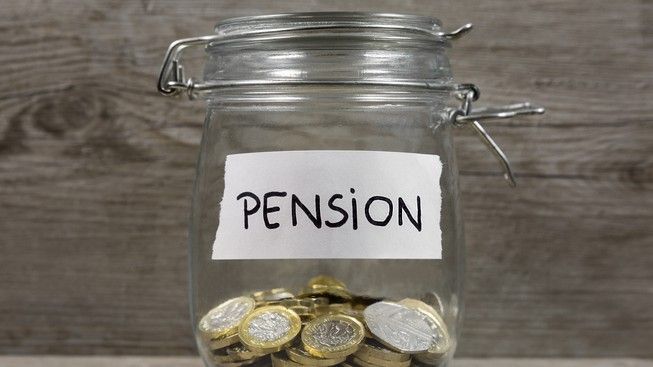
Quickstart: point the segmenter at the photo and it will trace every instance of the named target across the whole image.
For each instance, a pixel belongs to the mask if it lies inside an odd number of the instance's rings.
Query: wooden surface
[[[137,356],[133,357],[99,356],[92,357],[34,356],[14,356],[0,357],[0,365],[14,367],[202,367],[201,359],[194,357],[143,357]],[[649,360],[627,359],[504,359],[458,359],[453,362],[453,367],[585,367],[653,367],[653,361]]]
[[[194,354],[187,313],[186,221],[203,110],[202,102],[164,98],[155,93],[155,79],[164,50],[173,39],[211,33],[215,20],[233,16],[291,11],[342,10],[416,13],[441,17],[449,29],[471,20],[477,31],[456,43],[451,55],[458,80],[475,82],[484,91],[480,103],[508,103],[529,98],[549,108],[544,117],[492,123],[488,128],[508,153],[519,176],[519,188],[510,190],[499,177],[497,164],[471,132],[460,130],[456,143],[461,167],[468,247],[467,312],[459,356],[568,357],[653,357],[653,104],[653,1],[599,1],[535,0],[513,1],[269,1],[40,1],[14,0],[0,4],[0,62],[4,66],[0,94],[0,354]],[[158,362],[125,362],[127,366],[166,365]],[[639,366],[641,362],[624,362],[618,366]]]

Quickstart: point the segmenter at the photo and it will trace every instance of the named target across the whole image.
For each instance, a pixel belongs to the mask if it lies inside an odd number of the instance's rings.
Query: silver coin
[[[380,341],[387,346],[404,353],[417,353],[426,352],[438,342],[438,325],[425,314],[417,310],[412,309],[396,303],[383,301],[368,306],[364,311],[364,316],[366,324],[373,335]]]
[[[254,339],[260,342],[269,342],[278,340],[290,332],[292,327],[291,322],[285,315],[275,312],[265,312],[252,319],[248,327],[249,335]]]
[[[210,310],[199,322],[199,328],[201,332],[216,337],[230,332],[236,329],[241,321],[254,309],[255,303],[253,299],[249,297],[238,297],[229,300]]]

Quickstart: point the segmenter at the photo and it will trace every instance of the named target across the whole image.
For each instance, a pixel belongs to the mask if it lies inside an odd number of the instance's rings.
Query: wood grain
[[[480,104],[510,103],[528,98],[548,107],[545,117],[490,123],[487,127],[510,156],[519,175],[519,187],[512,191],[501,181],[498,166],[470,130],[460,129],[457,140],[468,241],[467,310],[459,356],[567,357],[653,357],[653,192],[653,25],[652,1],[454,1],[273,1],[12,1],[0,4],[0,61],[4,66],[0,108],[0,353],[109,354],[194,354],[187,313],[185,241],[188,207],[203,113],[203,103],[164,98],[155,94],[155,77],[165,48],[174,39],[210,33],[216,20],[234,16],[292,11],[345,10],[415,13],[440,17],[450,28],[471,20],[479,30],[456,44],[451,54],[458,80],[475,82],[484,91]]]

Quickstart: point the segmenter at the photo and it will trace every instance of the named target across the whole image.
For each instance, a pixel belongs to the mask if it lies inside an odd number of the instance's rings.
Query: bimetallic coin
[[[244,319],[239,328],[239,336],[241,341],[246,347],[255,352],[265,354],[275,352],[280,350],[293,340],[299,333],[301,329],[301,319],[296,313],[282,306],[265,306],[255,310]]]
[[[422,312],[393,302],[381,301],[367,307],[364,311],[365,322],[369,329],[376,339],[391,349],[404,353],[420,353],[425,352],[436,344],[439,333],[439,329],[429,316]]]
[[[307,352],[302,346],[293,346],[286,349],[286,353],[289,359],[300,364],[304,365],[320,367],[334,366],[345,361],[347,357],[335,358],[322,358],[316,357]]]
[[[445,323],[440,314],[431,306],[419,300],[407,298],[398,302],[398,303],[410,308],[417,310],[423,313],[427,316],[431,323],[435,324],[434,329],[436,332],[435,344],[427,350],[427,352],[431,358],[438,358],[448,351],[450,347],[450,337]]]
[[[366,339],[360,346],[355,355],[361,359],[370,361],[375,359],[396,362],[403,362],[410,361],[410,355],[393,351],[387,348],[377,341],[373,339]]]
[[[344,315],[325,315],[315,319],[307,324],[302,332],[301,336],[302,346],[312,355],[323,358],[340,358],[354,353],[357,349],[364,337],[364,327],[361,322],[352,317]]]
[[[255,301],[250,297],[238,297],[229,300],[210,310],[200,321],[198,325],[199,331],[205,339],[223,338],[236,332],[240,323],[255,307]]]
[[[211,339],[208,342],[209,348],[212,350],[218,350],[227,347],[236,343],[239,341],[239,337],[238,333],[234,333],[234,334],[223,337]]]

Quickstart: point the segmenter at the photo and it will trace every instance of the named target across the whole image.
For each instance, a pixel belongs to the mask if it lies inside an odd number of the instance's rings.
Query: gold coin
[[[354,353],[357,349],[364,337],[364,327],[361,322],[350,316],[342,315],[325,315],[317,318],[307,324],[302,332],[301,339],[304,349],[312,355],[323,358],[340,358]]]
[[[336,365],[345,361],[346,357],[336,358],[322,358],[316,357],[312,355],[305,350],[300,346],[293,346],[286,349],[286,353],[289,359],[300,364],[305,365],[311,366],[324,367]]]
[[[348,300],[352,298],[352,295],[345,288],[339,287],[320,285],[315,285],[311,286],[306,286],[298,297],[301,298],[321,296],[325,296],[329,298],[333,298],[337,299]]]
[[[309,280],[307,285],[310,287],[317,285],[335,287],[346,289],[348,287],[344,283],[337,279],[333,277],[325,275],[319,275],[314,277]]]
[[[295,298],[293,294],[284,288],[276,288],[268,290],[253,292],[252,296],[257,303],[275,302],[287,299]]]
[[[238,342],[239,340],[239,335],[240,334],[236,333],[231,335],[219,338],[210,339],[208,343],[211,350],[218,350],[229,346]]]
[[[379,342],[374,339],[366,339],[360,346],[358,350],[355,354],[355,356],[368,361],[377,360],[383,360],[393,362],[403,362],[410,361],[410,355],[393,351],[387,348]]]
[[[251,350],[258,353],[265,354],[275,352],[281,350],[297,336],[301,329],[301,319],[296,313],[282,306],[273,305],[275,306],[265,306],[257,309],[251,313],[244,319],[239,328],[239,336],[242,343]]]
[[[421,312],[429,317],[437,326],[438,335],[437,336],[436,341],[433,346],[428,349],[425,353],[425,358],[435,359],[439,358],[449,350],[451,342],[447,327],[439,312],[429,305],[419,300],[409,298],[405,298],[397,303]]]
[[[210,310],[200,321],[198,325],[198,329],[201,335],[206,339],[221,339],[236,332],[240,323],[248,314],[254,310],[255,306],[255,301],[250,297],[237,297],[227,301]]]

